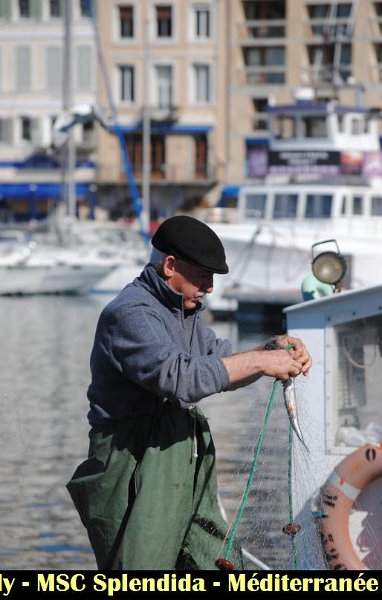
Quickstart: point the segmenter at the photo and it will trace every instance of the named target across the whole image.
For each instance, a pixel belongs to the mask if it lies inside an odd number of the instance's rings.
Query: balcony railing
[[[158,165],[151,165],[150,174],[150,181],[153,183],[157,183],[161,182],[166,183],[180,183],[185,184],[205,182],[209,182],[216,179],[216,166],[209,163],[197,165],[196,164],[180,165],[166,163]],[[133,165],[134,175],[137,181],[141,183],[143,176],[143,171],[141,166],[137,167]],[[125,179],[125,173],[121,171],[121,180]]]
[[[285,83],[286,76],[285,73],[285,66],[283,65],[269,66],[264,65],[260,66],[248,66],[243,69],[238,70],[238,85],[245,86],[259,84],[267,85],[268,84],[272,85]]]
[[[286,32],[286,22],[284,19],[276,20],[265,20],[262,19],[258,20],[246,20],[248,21],[238,23],[238,39],[242,41],[244,45],[246,41],[256,39],[256,43],[260,44],[268,39],[274,41],[275,38],[285,38]]]

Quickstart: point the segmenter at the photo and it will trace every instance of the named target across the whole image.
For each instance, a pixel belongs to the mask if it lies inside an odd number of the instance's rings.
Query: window
[[[298,198],[297,194],[275,194],[275,199],[273,213],[273,218],[277,219],[286,218],[292,218],[296,217],[297,213],[297,206]]]
[[[127,65],[119,66],[120,82],[120,92],[119,96],[121,101],[125,102],[129,102],[133,103],[135,100],[135,70],[133,66]]]
[[[267,0],[253,0],[252,2],[243,2],[246,20],[260,20],[285,19],[286,9],[285,4],[286,4],[285,0],[273,0],[270,2]]]
[[[92,0],[79,0],[79,8],[81,17],[86,17],[90,16],[90,7]]]
[[[83,123],[82,126],[82,143],[86,146],[91,147],[95,145],[95,128],[94,121],[89,121],[91,122]]]
[[[20,18],[30,18],[31,16],[31,4],[30,0],[19,0],[18,5],[19,3],[19,14]]]
[[[382,197],[374,196],[371,199],[372,204],[371,205],[371,215],[374,216],[381,216],[382,214]]]
[[[210,102],[211,98],[211,93],[210,89],[211,85],[210,80],[210,66],[208,65],[199,64],[194,66],[194,78],[195,100],[198,103],[202,103],[206,104]]]
[[[200,179],[208,177],[208,148],[207,139],[205,135],[200,135],[195,137],[195,177]]]
[[[160,5],[156,7],[156,17],[157,33],[157,37],[163,37],[167,38],[172,36],[172,7],[169,5]]]
[[[305,217],[308,218],[328,218],[330,217],[333,198],[331,195],[307,194],[306,202]]]
[[[123,5],[119,7],[120,34],[122,38],[134,38],[134,7],[131,5]]]
[[[301,120],[301,133],[303,137],[312,138],[327,138],[327,130],[326,117],[321,117],[315,116],[313,117],[303,117]]]
[[[57,46],[50,46],[46,48],[45,54],[46,68],[45,66],[46,80],[46,87],[47,91],[52,92],[59,92],[62,88],[62,79],[63,75],[62,66],[62,49]]]
[[[194,37],[197,38],[206,39],[210,38],[211,33],[210,16],[210,7],[207,5],[199,5],[194,7]]]
[[[380,395],[382,366],[381,345],[382,317],[377,315],[339,324],[334,327],[333,362],[336,374],[334,381],[334,419],[332,427],[336,443],[348,446],[354,446],[354,428],[358,431],[361,438],[367,439],[367,433],[380,427]],[[357,445],[361,443],[357,438]]]
[[[31,82],[31,61],[30,48],[26,46],[20,46],[16,48],[16,92],[25,92],[30,90]]]
[[[165,136],[158,134],[152,134],[150,141],[150,168],[151,178],[160,179],[164,177],[165,153]],[[143,152],[142,137],[138,135],[130,135],[126,137],[126,141],[131,162],[136,176],[141,176],[143,169]]]
[[[20,116],[20,136],[22,141],[31,142],[37,143],[38,123],[37,119],[34,119],[28,116]]]
[[[156,66],[155,69],[156,84],[157,102],[157,108],[171,108],[173,105],[173,86],[172,81],[173,75],[172,70],[172,66],[168,65],[164,66]]]
[[[0,118],[0,143],[7,144],[11,144],[13,141],[13,121],[9,118]]]
[[[49,5],[50,13],[50,17],[53,18],[57,18],[62,17],[62,4],[61,0],[50,0]]]
[[[264,194],[248,194],[246,197],[245,216],[249,218],[256,218],[256,219],[265,217],[266,195]]]
[[[248,79],[248,84],[263,83],[284,83],[285,50],[283,46],[273,47],[259,47],[249,48],[244,50],[245,59],[245,63],[247,67]]]
[[[9,0],[0,0],[0,19],[5,19],[10,20],[12,15],[12,8],[11,4]]]
[[[352,211],[353,215],[362,215],[363,213],[363,198],[360,196],[355,196],[352,198],[353,204]]]

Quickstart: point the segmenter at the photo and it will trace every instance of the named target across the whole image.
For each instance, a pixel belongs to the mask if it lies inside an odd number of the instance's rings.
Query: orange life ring
[[[364,487],[382,475],[382,444],[374,445],[368,444],[358,449],[346,457],[335,469],[322,489],[321,502],[321,539],[326,559],[333,569],[340,570],[369,570],[358,555],[351,541],[349,529],[349,520],[350,512],[355,500]]]

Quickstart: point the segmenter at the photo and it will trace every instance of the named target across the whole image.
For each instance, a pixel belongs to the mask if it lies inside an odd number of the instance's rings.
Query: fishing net
[[[313,454],[305,448],[291,429],[284,403],[282,385],[266,377],[248,387],[212,399],[212,406],[203,406],[209,416],[217,450],[218,480],[221,506],[230,530],[222,545],[221,556],[229,558],[230,543],[233,537],[243,544],[246,569],[278,569],[319,570],[333,567],[325,554],[328,550],[322,539],[321,527],[327,509],[322,496],[323,482],[333,470],[333,457],[324,458],[319,465],[314,458],[315,436],[323,436],[322,424],[313,422],[311,414],[307,416],[304,404],[309,393],[309,376],[296,378],[296,401],[299,419],[307,447],[313,449]],[[356,338],[346,329],[340,328],[336,332],[339,348],[339,374],[335,383],[338,396],[336,421],[337,431],[336,444],[343,444],[346,435],[357,448],[369,440],[363,435],[372,398],[367,401],[357,388],[341,393],[349,379],[346,369],[362,370],[363,374],[356,373],[355,377],[369,379],[377,367],[382,373],[380,353],[375,351],[378,340],[371,344],[369,332],[363,339],[369,340],[361,352]],[[370,496],[361,492],[356,498],[350,513],[351,535],[356,553],[367,569],[382,569],[380,506],[370,505]],[[379,491],[382,480],[372,482]],[[219,411],[214,410],[213,403],[219,403]],[[340,462],[343,457],[338,456],[336,462]],[[378,437],[374,427],[373,434]]]

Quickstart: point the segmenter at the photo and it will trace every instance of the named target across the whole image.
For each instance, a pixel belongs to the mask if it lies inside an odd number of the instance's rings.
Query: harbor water
[[[83,297],[16,297],[0,299],[1,342],[0,411],[0,567],[4,569],[96,569],[96,564],[85,531],[73,506],[65,486],[77,465],[87,456],[88,436],[86,389],[89,383],[89,358],[98,314],[110,297],[91,295]],[[252,464],[254,448],[264,419],[265,409],[271,395],[273,382],[267,377],[241,390],[213,396],[202,401],[201,406],[209,420],[217,451],[218,476],[221,501],[228,520],[232,523],[239,506]],[[273,568],[282,568],[285,563],[285,547],[278,542],[281,527],[287,521],[288,501],[285,459],[287,423],[285,409],[277,396],[264,440],[264,448],[258,469],[259,477],[254,480],[241,521],[238,535],[242,536],[248,551]],[[236,350],[254,347],[265,337],[266,332],[253,331],[235,322],[214,322],[210,324],[219,336],[231,339]]]

